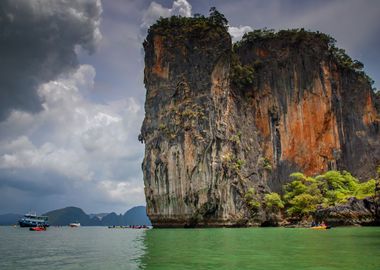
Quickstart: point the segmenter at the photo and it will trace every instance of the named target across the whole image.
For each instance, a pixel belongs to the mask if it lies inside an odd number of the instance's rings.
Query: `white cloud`
[[[190,17],[191,15],[192,6],[185,0],[177,0],[173,2],[173,5],[171,9],[170,8],[170,13],[173,15],[178,15],[186,17]]]
[[[87,200],[102,201],[106,203],[124,205],[125,211],[128,207],[144,202],[142,174],[140,167],[143,156],[143,145],[138,143],[137,138],[143,115],[142,107],[132,98],[127,98],[106,104],[99,104],[91,102],[84,97],[85,93],[92,91],[95,75],[94,67],[87,65],[81,65],[76,72],[68,76],[63,77],[40,86],[38,93],[44,100],[43,106],[44,110],[36,114],[18,111],[14,111],[6,121],[0,123],[0,169],[2,177],[7,176],[7,180],[2,185],[14,186],[17,181],[17,187],[30,185],[34,187],[50,185],[53,190],[56,182],[57,188],[68,187],[66,192],[81,196],[82,203]],[[1,136],[2,131],[11,126],[14,132],[9,132],[8,136]],[[87,193],[95,192],[98,196],[91,196]]]
[[[253,29],[249,26],[241,26],[241,25],[237,27],[231,26],[229,26],[228,30],[232,38],[233,43],[234,42],[240,40],[244,34],[248,32],[253,31]]]
[[[142,186],[137,186],[127,182],[111,180],[107,180],[99,182],[98,186],[99,190],[106,191],[106,195],[108,200],[116,202],[123,202],[127,204],[133,203],[141,201],[141,198],[144,197],[144,190]]]
[[[169,17],[174,15],[178,15],[186,17],[190,17],[191,15],[192,7],[188,1],[184,0],[175,0],[173,3],[171,8],[166,8],[159,4],[153,1],[145,12],[144,11],[143,17],[143,21],[141,27],[146,28],[147,28],[154,23],[155,23],[155,21],[161,17]]]

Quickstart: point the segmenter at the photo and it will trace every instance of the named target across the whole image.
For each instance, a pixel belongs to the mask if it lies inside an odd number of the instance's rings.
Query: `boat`
[[[121,226],[123,225],[119,226],[114,225],[112,226],[108,226],[109,229],[125,229],[129,227],[126,226]]]
[[[46,227],[42,226],[37,226],[39,227],[30,227],[29,230],[32,231],[46,231]]]
[[[323,226],[316,226],[310,227],[310,229],[317,230],[322,230],[331,229],[331,226],[325,226],[327,225]]]
[[[130,225],[129,228],[132,229],[149,229],[147,225]]]
[[[20,226],[21,227],[49,227],[48,221],[48,217],[46,216],[37,216],[37,214],[35,213],[26,213],[18,222],[18,223]]]
[[[80,223],[76,222],[77,223],[71,223],[70,222],[69,227],[77,228],[75,227],[80,227],[81,226]]]

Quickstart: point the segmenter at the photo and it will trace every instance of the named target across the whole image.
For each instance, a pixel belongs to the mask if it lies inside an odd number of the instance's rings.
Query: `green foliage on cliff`
[[[338,171],[329,171],[315,177],[308,177],[303,174],[298,172],[290,175],[292,181],[284,186],[284,199],[287,210],[286,211],[289,216],[297,217],[301,218],[309,215],[315,211],[319,207],[326,207],[344,203],[351,197],[355,197],[358,199],[362,199],[375,195],[375,191],[376,181],[372,179],[366,182],[361,183],[347,171],[340,172]]]
[[[208,31],[212,29],[218,32],[226,32],[228,27],[228,21],[223,14],[218,11],[215,7],[211,7],[208,18],[200,14],[196,14],[192,17],[173,16],[166,18],[160,17],[160,19],[148,29],[148,34],[153,32],[161,34],[159,35],[170,37],[174,39],[184,38],[184,36],[178,35],[178,32],[174,29],[181,29],[181,32],[186,33],[192,32],[199,34],[203,32]]]
[[[313,177],[309,177],[300,172],[292,173],[290,176],[291,180],[288,184],[284,185],[284,193],[282,197],[277,193],[273,192],[259,195],[254,188],[250,188],[243,196],[243,200],[250,212],[252,217],[257,216],[262,208],[268,214],[275,214],[284,213],[289,217],[295,219],[303,219],[312,216],[319,209],[346,203],[349,198],[363,199],[369,197],[374,197],[377,185],[380,191],[380,180],[376,180],[372,179],[368,181],[360,183],[356,178],[346,171],[327,171],[326,173]]]
[[[244,200],[249,210],[251,211],[252,215],[256,215],[259,210],[261,205],[257,194],[255,189],[254,188],[250,188],[245,194],[244,196]]]
[[[211,7],[209,11],[209,15],[208,19],[212,24],[223,27],[227,30],[228,26],[228,21],[223,14],[219,12],[216,8],[217,7]]]
[[[290,175],[292,181],[288,184],[284,186],[285,190],[284,199],[287,206],[287,214],[291,216],[303,217],[310,214],[311,212],[315,211],[318,204],[322,203],[323,199],[316,180],[311,177],[307,177],[301,173],[294,173]]]
[[[375,108],[378,109],[376,110],[380,112],[380,89],[373,88],[374,92],[374,100]],[[378,174],[380,175],[379,171]],[[379,169],[380,167],[380,166],[378,167]]]
[[[241,40],[234,44],[234,48],[237,49],[246,44],[258,44],[265,41],[277,39],[278,40],[284,40],[290,44],[295,44],[304,41],[312,43],[319,43],[324,45],[327,49],[327,51],[336,62],[340,66],[355,72],[364,80],[373,86],[374,82],[363,70],[364,66],[360,61],[352,59],[345,51],[345,50],[337,47],[335,39],[329,35],[316,31],[308,31],[303,28],[297,29],[280,30],[276,32],[274,29],[269,29],[266,28],[262,29],[258,29],[244,34]]]
[[[232,154],[233,153],[228,153],[222,156],[222,160],[223,166],[228,169],[233,171],[236,172],[240,171],[245,164],[245,160],[241,159],[240,159]]]
[[[271,171],[272,169],[272,165],[270,160],[266,157],[262,158],[259,161],[263,169],[264,168],[266,170]]]
[[[277,32],[273,29],[262,28],[264,29],[257,29],[253,31],[245,33],[240,41],[236,42],[235,46],[238,48],[243,45],[249,43],[258,43],[263,41],[276,39],[283,40],[287,40],[287,42],[292,43],[298,42],[304,40],[319,40],[324,43],[329,45],[335,44],[336,41],[330,36],[326,34],[322,33],[318,31],[314,32],[305,30],[304,28],[296,29],[280,30]]]
[[[288,215],[292,216],[296,216],[301,218],[309,215],[317,209],[317,206],[320,202],[320,198],[306,193],[305,193],[298,195],[288,202],[291,206],[286,211]]]
[[[284,208],[284,203],[281,197],[278,193],[273,192],[265,195],[264,200],[265,205],[267,209],[274,213],[276,213],[280,211],[280,210]]]
[[[254,79],[254,72],[255,72],[253,67],[249,65],[242,65],[237,55],[233,53],[231,59],[231,73],[230,77],[231,83],[236,89],[243,90],[253,85]]]

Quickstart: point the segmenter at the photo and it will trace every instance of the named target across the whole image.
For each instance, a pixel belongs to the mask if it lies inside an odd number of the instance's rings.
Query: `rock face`
[[[372,198],[368,198],[361,200],[354,198],[350,198],[346,204],[334,206],[323,209],[317,210],[315,215],[317,222],[323,221],[330,225],[334,226],[361,225],[380,225],[380,208],[379,201]]]
[[[199,25],[195,23],[190,25],[173,24],[167,27],[160,25],[152,26],[144,43],[145,57],[146,114],[139,139],[145,143],[145,156],[142,166],[144,177],[147,212],[155,227],[214,226],[248,226],[263,222],[266,216],[261,213],[252,214],[243,197],[249,188],[254,187],[260,197],[267,191],[280,191],[290,172],[299,171],[312,175],[331,169],[347,169],[359,177],[366,178],[375,174],[375,168],[380,159],[380,147],[379,114],[375,106],[375,96],[368,81],[362,74],[341,66],[329,51],[328,43],[317,34],[308,33],[300,37],[285,37],[280,35],[269,38],[252,41],[244,41],[232,48],[231,39],[225,28],[206,23]],[[232,71],[236,61],[243,67],[250,67],[254,70],[252,81],[242,87],[233,82]]]

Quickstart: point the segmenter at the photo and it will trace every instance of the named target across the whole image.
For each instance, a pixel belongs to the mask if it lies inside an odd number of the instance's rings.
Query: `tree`
[[[317,196],[315,196],[305,193],[296,196],[289,202],[290,206],[287,210],[287,213],[291,216],[302,218],[307,216],[314,212],[317,208],[317,207],[320,202],[320,198]]]
[[[285,191],[284,198],[286,203],[290,202],[294,197],[301,194],[306,192],[307,188],[305,184],[306,180],[306,176],[301,173],[297,172],[290,175],[292,181],[284,186]]]
[[[338,171],[329,171],[325,173],[316,177],[317,182],[320,190],[325,199],[325,203],[328,205],[334,205],[338,203],[346,203],[347,199],[354,196],[356,190],[358,189],[359,181],[348,172],[344,171],[342,173]]]
[[[289,184],[285,185],[285,192],[284,197],[287,207],[287,214],[294,217],[302,218],[310,214],[316,210],[317,206],[323,202],[323,197],[319,188],[318,183],[315,178],[305,176],[305,175],[299,172],[297,172],[290,175],[292,180]]]
[[[274,213],[278,213],[280,210],[284,208],[284,203],[278,193],[272,192],[273,193],[266,194],[264,198],[265,205],[267,209]]]
[[[354,196],[359,199],[363,199],[367,197],[374,196],[375,196],[376,182],[374,179],[369,180],[369,181],[358,184],[357,188],[355,191]]]
[[[255,215],[257,214],[260,207],[260,203],[257,197],[257,196],[256,192],[254,188],[250,188],[246,193],[244,196],[244,200],[248,208],[254,216]]]
[[[228,21],[224,15],[218,11],[215,7],[211,7],[209,11],[209,19],[213,24],[227,28],[228,26]]]

